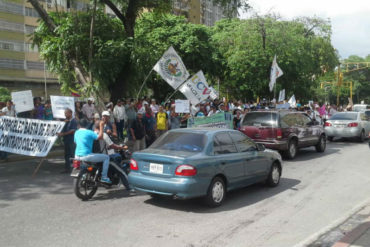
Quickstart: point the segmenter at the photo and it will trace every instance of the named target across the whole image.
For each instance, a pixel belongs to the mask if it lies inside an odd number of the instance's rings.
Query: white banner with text
[[[61,132],[66,122],[56,121],[40,120],[2,116],[0,119],[0,151],[3,151],[18,154],[29,156],[45,157],[48,153],[55,142],[57,138],[57,133]]]

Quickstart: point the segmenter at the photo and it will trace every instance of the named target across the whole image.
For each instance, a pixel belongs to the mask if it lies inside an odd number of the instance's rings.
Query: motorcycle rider
[[[87,129],[91,123],[84,117],[80,122],[80,128],[75,132],[74,139],[75,144],[76,142],[75,158],[76,158],[82,161],[93,162],[103,162],[103,167],[102,171],[101,182],[110,184],[111,180],[107,176],[109,165],[109,156],[106,154],[96,153],[92,153],[92,149],[94,140],[99,140],[103,139],[104,122],[102,121],[99,122],[99,134],[98,134],[91,130]]]
[[[120,176],[122,183],[126,188],[126,190],[133,193],[135,192],[130,186],[128,182],[128,178],[126,172],[124,171],[120,165],[122,161],[122,158],[120,154],[115,152],[115,150],[126,150],[128,146],[121,146],[114,143],[106,132],[104,132],[103,135],[103,139],[99,141],[99,146],[101,153],[109,155],[110,159],[114,162],[110,164],[116,169],[116,170]],[[95,131],[98,132],[99,130],[99,123],[95,123]],[[105,110],[102,114],[102,115],[109,116]]]

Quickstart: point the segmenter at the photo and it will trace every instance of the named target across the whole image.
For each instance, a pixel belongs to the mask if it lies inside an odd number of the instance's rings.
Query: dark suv
[[[282,151],[287,158],[292,159],[296,156],[298,148],[301,148],[311,146],[315,146],[317,152],[324,152],[326,147],[326,139],[324,129],[318,122],[311,119],[306,113],[294,111],[283,110],[279,111],[260,111],[250,112],[245,115],[242,121],[240,130],[258,143],[262,143],[268,148]]]

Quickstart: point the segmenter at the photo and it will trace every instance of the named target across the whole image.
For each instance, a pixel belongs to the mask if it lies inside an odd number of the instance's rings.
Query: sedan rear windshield
[[[262,127],[266,126],[269,127],[273,127],[277,126],[277,114],[273,112],[252,112],[245,115],[242,125],[245,126],[253,126]]]
[[[176,151],[195,152],[200,152],[205,148],[207,138],[205,134],[197,133],[174,132],[168,132],[162,136],[153,143],[150,148],[162,150],[172,150]]]
[[[344,112],[340,113],[337,113],[333,115],[330,119],[331,120],[357,120],[357,117],[358,113]]]

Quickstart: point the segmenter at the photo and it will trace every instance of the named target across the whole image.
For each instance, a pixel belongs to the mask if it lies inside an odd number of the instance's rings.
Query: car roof
[[[170,131],[173,132],[178,132],[195,133],[193,132],[202,133],[215,133],[225,131],[237,131],[235,130],[223,128],[219,128],[203,127],[195,127],[193,128],[186,128],[174,129]]]

